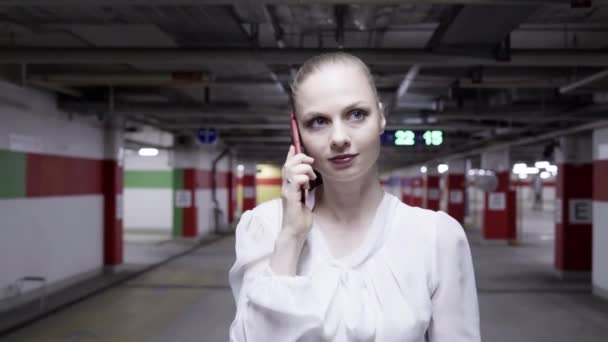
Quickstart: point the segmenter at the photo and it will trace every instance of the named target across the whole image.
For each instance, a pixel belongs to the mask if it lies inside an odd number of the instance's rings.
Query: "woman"
[[[344,52],[317,56],[307,61],[298,72],[292,85],[292,100],[301,135],[301,141],[306,153],[295,154],[291,145],[284,165],[281,199],[267,202],[243,214],[236,229],[236,261],[230,271],[229,278],[237,306],[237,313],[230,329],[230,340],[234,342],[345,341],[420,341],[445,342],[480,341],[478,304],[470,249],[462,227],[447,214],[407,206],[391,194],[384,192],[378,180],[376,163],[380,152],[380,138],[386,123],[370,71],[360,59]],[[322,176],[323,183],[312,189],[310,184],[317,180],[317,173]],[[302,187],[306,190],[306,203],[300,202]]]

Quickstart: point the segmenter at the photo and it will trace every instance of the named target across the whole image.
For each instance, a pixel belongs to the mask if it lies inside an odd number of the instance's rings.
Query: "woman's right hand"
[[[301,202],[302,195],[302,191],[305,191],[305,197],[309,189],[309,181],[317,178],[311,165],[314,161],[314,159],[302,153],[296,155],[294,146],[291,145],[284,165],[282,171],[282,176],[283,180],[281,193],[283,208],[283,212],[282,233],[290,237],[294,237],[300,239],[306,238],[312,226],[312,211],[305,204]]]

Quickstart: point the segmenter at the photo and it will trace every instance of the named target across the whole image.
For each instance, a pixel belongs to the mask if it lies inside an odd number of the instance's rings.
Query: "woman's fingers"
[[[295,149],[293,145],[290,145],[290,147],[288,151],[287,158],[286,156],[285,164],[293,157],[295,153]]]
[[[309,179],[314,180],[318,177],[317,176],[314,171],[312,167],[308,164],[298,164],[287,169],[286,175],[301,174],[305,174],[309,176]]]

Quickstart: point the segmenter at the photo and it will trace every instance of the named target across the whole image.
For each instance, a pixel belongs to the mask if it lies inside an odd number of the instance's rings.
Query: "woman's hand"
[[[306,238],[312,226],[312,211],[305,204],[301,202],[303,190],[306,197],[309,189],[309,182],[317,177],[311,165],[314,159],[302,153],[296,155],[294,146],[291,145],[284,165],[282,171],[283,184],[282,185],[281,195],[283,206],[283,212],[282,233],[283,237],[302,239]]]
[[[297,272],[297,267],[303,246],[312,227],[312,211],[301,201],[302,197],[302,190],[306,194],[309,189],[309,180],[317,178],[312,168],[313,158],[300,153],[295,156],[295,148],[291,145],[282,171],[283,183],[281,193],[283,208],[283,216],[282,229],[275,243],[275,247],[273,253],[270,258],[270,266],[274,273],[280,275],[295,275]]]

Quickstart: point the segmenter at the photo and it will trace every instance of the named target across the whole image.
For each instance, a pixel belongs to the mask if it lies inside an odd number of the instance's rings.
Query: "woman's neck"
[[[343,182],[333,182],[330,180],[324,180],[323,184],[320,188],[315,203],[315,211],[321,210],[325,216],[340,224],[347,224],[357,222],[363,218],[374,214],[384,195],[384,191],[377,176],[377,171],[374,167],[367,175],[355,181]]]

